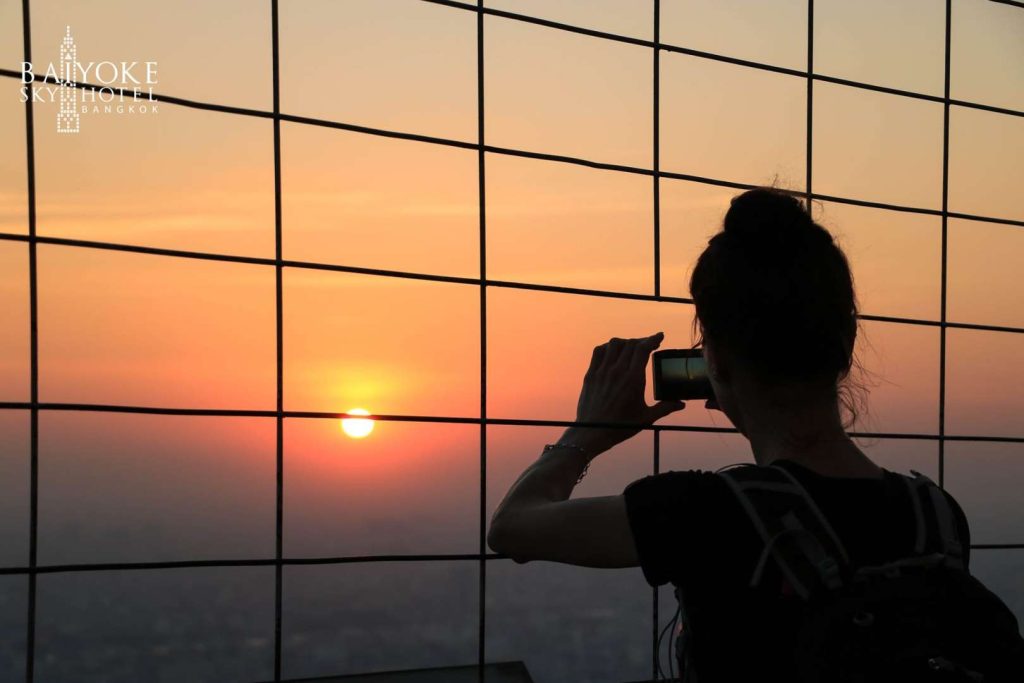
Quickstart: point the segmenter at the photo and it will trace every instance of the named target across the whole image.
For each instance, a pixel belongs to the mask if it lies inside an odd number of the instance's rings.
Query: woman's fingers
[[[648,337],[638,339],[633,352],[632,363],[633,369],[640,370],[646,367],[651,352],[659,346],[665,334],[662,331]]]
[[[602,373],[610,373],[618,379],[631,379],[638,373],[642,372],[646,366],[651,352],[659,346],[664,336],[663,331],[647,337],[635,338],[624,338],[614,337],[604,344],[595,347],[587,374],[588,379]]]
[[[595,347],[592,354],[590,365],[585,375],[585,379],[589,379],[595,374],[602,363],[607,353],[607,345],[602,344]]]
[[[626,339],[614,337],[604,344],[606,349],[604,353],[604,358],[599,366],[599,370],[607,370],[615,367],[618,362],[623,350],[627,343]]]
[[[642,388],[646,382],[645,370],[651,352],[659,346],[664,335],[660,332],[648,337],[629,339],[629,347],[623,354],[620,367],[616,371],[619,382],[624,385]]]
[[[601,370],[614,370],[616,374],[637,369],[638,365],[645,367],[651,351],[659,346],[664,335],[661,331],[651,336],[638,338],[622,338],[614,337],[604,344],[595,348],[592,358],[591,367],[594,371]]]

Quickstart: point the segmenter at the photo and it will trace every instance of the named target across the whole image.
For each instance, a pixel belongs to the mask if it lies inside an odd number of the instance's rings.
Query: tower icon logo
[[[65,35],[60,45],[60,80],[59,109],[57,116],[57,133],[78,133],[80,129],[80,118],[77,103],[78,103],[76,78],[77,62],[77,50],[71,32],[70,26],[67,26]]]

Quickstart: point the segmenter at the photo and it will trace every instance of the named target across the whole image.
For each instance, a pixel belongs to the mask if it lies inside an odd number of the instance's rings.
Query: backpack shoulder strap
[[[901,475],[908,489],[914,511],[916,528],[915,535],[915,553],[919,555],[938,552],[943,555],[945,564],[952,568],[964,570],[963,547],[956,525],[956,517],[943,491],[928,476],[911,469],[912,477]]]
[[[783,575],[800,597],[807,599],[818,587],[837,588],[842,585],[842,570],[848,566],[849,560],[845,548],[833,529],[805,489],[795,477],[780,466],[761,467],[750,465],[718,472],[734,493],[765,544],[764,549],[750,581],[752,587],[759,584],[769,555],[773,556]]]

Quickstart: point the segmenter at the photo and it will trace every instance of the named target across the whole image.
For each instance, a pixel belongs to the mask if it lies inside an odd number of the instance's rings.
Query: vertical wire
[[[944,87],[943,104],[943,151],[941,217],[941,262],[939,387],[938,464],[939,486],[944,488],[944,472],[945,384],[947,321],[947,248],[949,156],[950,97],[952,0],[946,0],[945,15]]]
[[[805,200],[808,212],[812,209],[811,204],[813,196],[812,186],[813,130],[813,87],[814,83],[813,70],[814,0],[808,0],[807,39],[807,66],[806,101],[806,123]]]
[[[275,524],[274,681],[280,681],[282,672],[283,523],[283,326],[282,217],[280,120],[280,93],[278,0],[271,0],[273,106],[274,189],[275,201],[275,317],[276,352],[276,506]]]
[[[652,680],[658,680],[660,651],[659,646],[659,587],[653,587],[653,631],[652,635],[653,641],[652,647],[653,653],[653,663]],[[653,433],[653,474],[657,475],[660,471],[660,429],[654,426]]]
[[[479,579],[478,608],[478,659],[479,681],[484,681],[486,621],[486,581],[487,565],[486,560],[487,546],[486,542],[487,522],[486,514],[487,454],[487,307],[486,262],[486,198],[484,92],[484,23],[483,0],[477,0],[477,116],[479,223],[480,318],[480,374],[481,378],[480,399],[480,478]]]
[[[660,266],[660,0],[653,0],[653,40],[654,44],[653,55],[653,119],[652,123],[653,139],[652,165],[653,173],[654,267],[654,296],[660,296],[660,281],[661,277]]]
[[[653,178],[654,265],[654,295],[659,297],[661,292],[660,283],[661,276],[660,263],[660,8],[660,0],[653,0],[653,118],[652,122],[653,140],[652,160]],[[652,587],[652,680],[658,679],[659,659],[659,644],[658,640],[659,630],[659,587]],[[653,473],[657,475],[659,468],[659,430],[655,428],[653,434]]]
[[[28,243],[29,271],[30,347],[30,470],[29,561],[27,608],[25,677],[27,683],[33,683],[36,621],[38,510],[39,401],[38,382],[38,310],[36,216],[34,140],[33,86],[27,83],[28,95],[26,102],[26,159],[29,239]],[[30,0],[22,0],[22,18],[24,61],[31,63],[31,41]]]

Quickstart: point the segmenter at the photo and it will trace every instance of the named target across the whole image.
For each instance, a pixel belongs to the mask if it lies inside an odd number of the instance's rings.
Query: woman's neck
[[[803,406],[801,410],[779,410],[778,406],[769,411],[764,411],[748,422],[746,435],[750,441],[755,461],[762,466],[779,459],[792,461],[825,476],[882,477],[882,471],[853,441],[845,431],[837,407],[824,402]]]
[[[884,471],[867,457],[846,434],[841,437],[817,440],[812,446],[792,447],[782,443],[777,443],[754,450],[755,461],[760,465],[767,465],[777,460],[783,459],[793,462],[824,476],[835,477],[866,477],[881,478]]]

